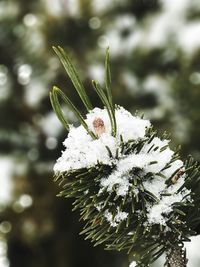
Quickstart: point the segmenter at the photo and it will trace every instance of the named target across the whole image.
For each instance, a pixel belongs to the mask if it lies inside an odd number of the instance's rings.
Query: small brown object
[[[182,174],[183,176],[184,172],[182,168],[178,169],[178,171],[172,176],[171,180],[173,184],[177,184],[176,183],[181,176]]]
[[[95,133],[99,138],[104,132],[105,134],[105,126],[103,120],[100,118],[95,118],[93,122],[93,126],[95,131]]]

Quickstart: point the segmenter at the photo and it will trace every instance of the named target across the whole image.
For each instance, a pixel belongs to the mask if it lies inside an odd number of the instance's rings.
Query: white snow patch
[[[170,167],[162,171],[162,174],[169,178],[170,177],[179,169],[183,167],[183,161],[179,160],[177,160],[173,162]]]
[[[96,63],[95,65],[91,65],[88,70],[88,72],[90,76],[93,80],[97,80],[100,84],[103,84],[104,82],[104,75],[105,69],[104,71],[104,66],[105,65],[101,64]]]
[[[0,206],[5,206],[10,203],[12,199],[13,183],[13,179],[14,169],[15,165],[13,159],[8,157],[0,156],[0,174],[1,172],[0,179]]]
[[[101,39],[103,36],[106,40],[107,46],[108,44],[111,49],[112,53],[111,52],[111,57],[115,57],[121,55],[125,55],[123,54],[129,55],[133,48],[137,46],[139,43],[141,39],[141,34],[138,30],[137,32],[136,22],[136,18],[132,15],[119,15],[121,16],[117,16],[115,20],[111,22],[111,23],[107,28],[105,32],[105,35],[101,36]],[[123,34],[126,33],[125,35]]]
[[[125,220],[128,216],[128,213],[126,212],[121,211],[120,212],[119,207],[117,207],[117,214],[113,216],[113,214],[107,210],[105,211],[104,215],[105,217],[112,227],[116,227],[120,222]]]
[[[148,127],[150,126],[150,122],[147,120],[142,119],[138,117],[133,116],[133,115],[122,107],[119,107],[115,112],[116,121],[117,125],[117,137],[115,138],[119,139],[120,135],[122,135],[125,142],[131,139],[137,140],[145,136],[145,132]],[[94,130],[92,124],[95,118],[100,117],[104,122],[107,134],[111,132],[111,126],[108,114],[106,110],[98,108],[94,108],[87,116],[86,122],[89,126],[91,130]]]
[[[153,179],[154,180],[148,180],[144,182],[143,183],[144,188],[148,191],[149,191],[153,194],[159,199],[160,197],[160,195],[166,187],[165,181],[166,181],[165,179],[159,176],[157,176],[155,175]]]
[[[188,263],[188,267],[198,267],[200,262],[199,245],[200,247],[200,236],[198,235],[199,236],[195,236],[191,237],[191,242],[185,242],[185,246],[187,253],[187,258],[189,259]]]
[[[150,207],[148,208],[149,212],[147,215],[149,223],[153,224],[157,224],[166,225],[166,221],[167,219],[163,216],[169,214],[172,210],[172,205],[177,202],[181,202],[184,196],[186,194],[190,192],[189,190],[186,191],[189,191],[184,194],[180,193],[169,196],[166,196],[162,198],[160,202],[152,207]]]
[[[96,204],[94,204],[95,208],[99,211],[101,211],[104,205],[104,202],[100,202]]]
[[[174,203],[183,201],[183,197],[184,199],[191,191],[186,189],[178,193],[177,192],[180,187],[184,184],[185,179],[185,175],[183,175],[177,180],[176,184],[171,185],[170,187],[166,187],[165,180],[159,177],[159,178],[156,177],[152,182],[148,182],[144,183],[145,188],[146,188],[152,192],[158,199],[160,199],[159,203],[152,206],[149,205],[147,208],[148,212],[147,216],[148,218],[149,223],[154,224],[159,224],[166,225],[166,221],[169,220],[163,216],[168,214],[172,211],[172,207]],[[161,196],[161,192],[162,193],[172,194],[168,196]],[[189,195],[187,199],[190,199]]]
[[[125,142],[131,139],[138,140],[144,137],[146,129],[150,126],[150,122],[141,118],[132,116],[128,111],[121,107],[116,110],[117,134],[116,138],[111,135],[111,127],[109,117],[107,112],[105,109],[95,108],[87,115],[86,122],[89,128],[94,131],[93,124],[94,118],[101,118],[104,122],[106,132],[101,135],[99,139],[93,140],[90,136],[86,131],[83,126],[76,127],[71,127],[68,136],[63,143],[66,149],[62,152],[62,156],[58,159],[54,167],[55,174],[56,173],[68,171],[73,169],[77,169],[87,167],[91,167],[95,165],[99,162],[110,166],[113,162],[110,157],[106,146],[109,148],[113,156],[115,156],[116,151],[119,146],[120,140],[120,135],[122,135],[124,142]]]
[[[62,154],[62,155],[57,161],[54,167],[54,172],[62,172],[87,167],[85,168],[91,167],[95,165],[99,162],[108,165],[112,164],[112,160],[111,160],[106,146],[108,146],[111,152],[115,153],[117,145],[116,143],[116,139],[110,135],[106,134],[107,133],[103,134],[99,139],[93,140],[85,131],[82,126],[77,128],[73,128],[70,132],[68,138],[64,142],[66,149]]]
[[[131,262],[132,263],[128,266],[131,267],[136,267],[136,265],[137,265],[135,261]]]
[[[117,195],[121,196],[125,196],[127,193],[129,189],[130,184],[129,181],[129,177],[125,175],[122,174],[124,173],[118,172],[116,171],[107,178],[103,178],[101,181],[100,185],[102,188],[101,188],[99,193],[101,193],[103,187],[104,188],[106,188],[109,193],[110,191],[110,194],[113,190],[113,186],[117,185],[116,191]]]
[[[128,193],[130,185],[129,181],[132,177],[128,173],[134,168],[138,168],[142,169],[146,173],[151,172],[156,174],[160,172],[170,161],[174,152],[168,148],[161,152],[160,153],[160,149],[165,146],[170,142],[167,140],[160,140],[159,138],[155,137],[150,144],[146,144],[138,154],[133,153],[125,157],[120,159],[117,163],[117,169],[111,174],[109,176],[102,179],[100,184],[102,188],[106,188],[107,192],[113,192],[113,186],[115,185],[117,186],[116,191],[117,195],[124,196]],[[164,185],[164,178],[160,179],[158,178],[155,183],[155,179],[152,183],[148,181],[144,183],[147,187],[153,184],[154,191],[156,190],[163,190]],[[162,183],[162,188],[160,189],[160,183]],[[149,150],[153,145],[153,149],[149,151]],[[156,151],[152,150],[158,147]],[[155,162],[154,165],[150,163]],[[154,194],[158,196],[158,193]]]
[[[182,49],[185,52],[189,54],[193,54],[196,50],[200,49],[200,22],[195,22],[188,24],[184,27],[178,32],[178,36],[177,40],[179,45]]]
[[[61,132],[63,129],[62,125],[56,116],[54,112],[50,112],[45,115],[45,116],[38,118],[35,119],[36,122],[45,134],[46,136],[57,137],[58,137]]]
[[[151,144],[145,144],[140,153],[142,154],[143,152],[144,156],[144,162],[146,157],[147,162],[146,166],[144,166],[145,171],[150,172],[157,173],[161,171],[171,159],[174,153],[168,146],[164,151],[161,152],[160,149],[165,146],[168,145],[169,141],[170,140],[162,140],[157,137],[156,137],[149,143]],[[153,161],[157,161],[158,162],[149,166],[148,164]],[[149,152],[149,150],[152,146],[152,148]],[[153,149],[158,148],[155,150]]]

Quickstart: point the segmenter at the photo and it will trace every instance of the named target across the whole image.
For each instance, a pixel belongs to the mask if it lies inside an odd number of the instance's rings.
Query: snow
[[[104,82],[104,72],[105,74],[104,66],[105,65],[101,64],[96,63],[95,65],[91,65],[88,70],[89,75],[92,79],[97,81],[101,84],[105,83]]]
[[[178,36],[177,40],[179,45],[185,53],[191,54],[198,50],[200,47],[200,22],[192,22],[194,23],[189,23],[178,32]]]
[[[184,184],[185,179],[185,175],[181,173],[176,182],[170,186],[165,185],[166,180],[172,177],[180,168],[184,171],[183,163],[180,159],[171,163],[174,152],[169,147],[169,140],[162,140],[158,137],[154,137],[149,143],[146,141],[140,151],[133,151],[129,154],[124,154],[120,149],[121,135],[125,143],[131,140],[137,143],[145,138],[146,129],[151,126],[149,121],[132,115],[122,107],[118,107],[115,112],[117,127],[117,133],[115,138],[111,134],[111,127],[108,114],[105,109],[95,108],[86,115],[85,121],[91,131],[95,132],[94,125],[94,121],[98,118],[103,122],[105,131],[103,131],[97,139],[92,139],[83,126],[76,127],[70,126],[70,130],[68,136],[64,142],[65,149],[60,157],[57,161],[54,167],[55,173],[66,172],[77,169],[93,167],[99,163],[106,165],[110,165],[114,167],[112,173],[102,178],[99,182],[99,187],[98,196],[106,192],[110,194],[115,191],[116,195],[125,198],[131,194],[137,195],[141,190],[132,184],[133,177],[132,172],[134,168],[140,169],[139,175],[145,191],[149,191],[157,197],[157,202],[151,203],[146,203],[146,207],[148,224],[158,224],[165,225],[168,219],[166,215],[173,211],[173,203],[178,202],[185,201],[190,191],[185,189],[177,193],[178,189]],[[109,208],[104,211],[104,216],[111,226],[116,227],[119,223],[127,218],[128,213],[121,211],[116,207],[117,214],[113,215]],[[95,207],[98,211],[102,211],[103,203],[97,203]],[[143,177],[150,172],[152,178],[143,181]],[[118,158],[115,157],[117,149],[119,149]],[[113,209],[114,203],[109,203]],[[112,155],[108,152],[108,147]],[[186,200],[191,200],[188,196]],[[170,167],[165,169],[166,165]]]
[[[101,211],[104,205],[104,202],[98,202],[100,203],[95,203],[94,205],[97,210],[100,211]]]
[[[166,221],[167,219],[162,215],[166,215],[168,214],[173,210],[172,207],[173,203],[180,202],[181,202],[184,196],[182,193],[178,193],[180,194],[175,194],[170,196],[166,196],[162,198],[158,204],[154,205],[148,209],[149,213],[147,214],[148,220],[150,224],[157,224],[166,225]],[[189,191],[188,192],[189,194]]]
[[[118,196],[124,196],[128,193],[130,185],[129,180],[131,179],[131,175],[128,173],[134,168],[138,168],[142,169],[146,173],[151,172],[155,173],[159,173],[171,159],[174,152],[168,148],[161,152],[159,150],[170,142],[166,140],[161,141],[159,138],[155,137],[150,144],[146,144],[138,155],[134,153],[127,156],[119,160],[117,164],[117,169],[111,174],[109,176],[102,179],[100,184],[104,189],[105,187],[108,192],[112,192],[114,185],[117,185],[116,192]],[[155,151],[151,150],[152,151],[148,152],[153,145],[160,148]],[[153,164],[150,163],[156,161],[158,162]],[[157,184],[155,187],[158,188]]]
[[[0,179],[0,206],[4,206],[10,203],[12,199],[13,183],[13,174],[14,164],[13,159],[12,159],[8,157],[0,156],[0,168],[1,172]]]
[[[150,172],[157,173],[161,171],[171,159],[174,153],[168,146],[164,151],[161,152],[160,149],[162,149],[162,147],[164,147],[169,144],[169,140],[162,140],[157,137],[155,137],[150,144],[146,144],[142,149],[140,153],[144,155],[143,158],[147,160],[147,162],[144,166],[144,170],[147,172]],[[150,161],[151,163],[153,161],[157,161],[157,163],[150,166],[149,165]],[[151,149],[152,145],[154,147]],[[150,152],[147,151],[151,150],[150,151]]]
[[[157,120],[163,118],[165,114],[169,112],[174,109],[174,104],[175,106],[174,100],[171,94],[171,88],[168,80],[160,75],[156,74],[150,74],[145,78],[142,86],[143,88],[142,93],[145,94],[150,94],[156,98],[156,100],[157,104],[153,107],[150,108],[146,110],[151,119]],[[165,55],[168,61],[171,56],[171,58],[173,57],[173,53],[167,52]]]
[[[0,102],[5,100],[10,96],[11,90],[11,82],[10,82],[8,70],[6,66],[4,65],[0,65]]]
[[[119,207],[117,207],[117,214],[113,216],[113,214],[107,210],[105,211],[104,216],[110,224],[112,227],[116,227],[119,223],[123,221],[128,217],[128,213],[126,212],[121,211],[120,212]]]
[[[172,165],[168,168],[162,171],[162,174],[167,177],[171,177],[174,172],[182,167],[183,167],[183,162],[181,160],[177,160],[175,161],[174,161]]]
[[[25,87],[26,90],[24,92],[24,99],[27,105],[28,105],[31,107],[35,107],[39,105],[41,100],[47,95],[47,90],[43,82],[41,82],[33,78],[33,80],[32,78],[29,84],[28,79],[27,77],[27,80],[24,80]],[[28,83],[25,84],[25,82],[26,82]],[[25,79],[25,76],[24,77]],[[22,80],[21,81],[22,83]]]
[[[119,5],[127,1],[121,0],[113,0],[107,1],[97,0],[93,0],[91,3],[92,8],[94,13],[96,14],[100,14],[108,10],[114,8],[112,7],[118,4]]]
[[[109,209],[106,209],[103,214],[103,215],[108,222],[109,222],[112,227],[117,227],[118,224],[123,221],[128,217],[128,213],[120,210],[118,206],[115,211],[115,212],[111,213],[113,212],[109,211]],[[98,212],[99,210],[99,213],[102,209],[104,205],[104,202],[100,202],[96,204],[94,204],[94,205]]]
[[[62,154],[62,155],[58,160],[54,167],[54,172],[63,172],[75,169],[88,168],[94,166],[99,162],[100,162],[106,165],[111,165],[113,161],[111,160],[106,146],[110,148],[111,152],[116,152],[116,148],[117,146],[115,138],[108,134],[104,134],[98,139],[94,140],[87,134],[82,126],[71,129],[68,137],[64,143],[66,150]]]
[[[128,266],[131,267],[136,267],[136,265],[137,265],[135,261],[131,262],[132,263]]]
[[[160,195],[166,186],[165,183],[165,179],[161,178],[163,177],[157,176],[155,175],[153,180],[148,180],[144,182],[143,183],[144,188],[148,191],[149,191],[159,199]]]
[[[185,242],[185,246],[187,253],[187,257],[189,260],[187,266],[190,267],[198,267],[200,262],[199,246],[200,242],[200,236],[198,235],[199,236],[195,236],[191,237],[191,242]]]
[[[52,2],[50,2],[47,0],[43,0],[46,10],[50,15],[55,17],[66,16],[66,14],[69,16],[75,17],[79,17],[80,15],[80,8],[79,1],[77,0],[70,0],[66,1],[60,0],[56,0]]]
[[[191,1],[189,0],[174,0],[173,3],[169,1],[165,0],[160,0],[161,4],[163,5],[163,9],[167,12],[174,13],[172,14],[177,15],[177,11],[180,14],[185,13],[185,10],[187,10],[189,6]]]
[[[99,118],[103,120],[105,126],[106,132],[101,135],[99,139],[93,140],[83,127],[83,126],[76,127],[71,126],[68,136],[64,142],[65,149],[62,153],[62,155],[57,161],[54,167],[55,174],[56,173],[68,171],[73,169],[88,168],[94,166],[99,162],[100,162],[106,165],[112,165],[116,159],[111,159],[108,152],[106,145],[114,156],[119,145],[120,139],[121,134],[125,142],[131,139],[138,140],[145,136],[146,129],[150,126],[150,122],[148,120],[144,120],[138,117],[133,116],[127,111],[120,106],[116,111],[117,130],[117,134],[116,138],[111,135],[111,127],[110,122],[107,111],[104,109],[95,108],[87,115],[86,122],[89,128],[94,131],[93,124],[94,119]]]
[[[134,16],[132,15],[119,15],[121,16],[117,16],[115,20],[108,26],[105,32],[104,38],[107,40],[107,44],[110,48],[112,52],[111,57],[119,56],[119,55],[123,54],[123,55],[131,52],[133,48],[137,45],[139,40],[140,40],[140,33],[135,32],[136,28],[136,20]],[[125,31],[126,35],[124,36],[123,32],[124,33]]]
[[[46,114],[44,114],[46,115],[41,117],[39,116],[34,118],[34,122],[39,126],[44,134],[49,137],[58,137],[60,133],[61,133],[63,129],[61,124],[60,123],[60,122],[56,116],[54,112],[50,112]],[[68,118],[70,118],[71,120],[70,112],[68,112]]]
[[[127,70],[125,70],[122,74],[122,78],[123,82],[125,85],[125,86],[129,93],[130,94],[134,96],[136,92],[137,94],[141,93],[141,90],[138,79],[135,74]]]
[[[128,173],[135,167],[141,168],[144,172],[148,173],[150,171],[155,173],[154,179],[145,181],[143,183],[144,188],[154,194],[159,201],[159,202],[153,205],[147,204],[147,216],[149,224],[159,224],[166,225],[166,220],[165,215],[169,214],[172,211],[174,202],[181,202],[185,196],[191,192],[188,190],[184,190],[183,192],[177,193],[177,191],[183,184],[185,178],[183,174],[178,180],[177,183],[169,187],[166,186],[165,181],[173,175],[173,173],[179,169],[183,166],[183,162],[181,160],[177,160],[172,163],[170,168],[163,171],[161,171],[163,167],[168,163],[169,163],[174,152],[168,148],[161,152],[159,151],[163,146],[167,145],[169,141],[165,140],[162,141],[157,137],[152,140],[152,142],[143,147],[140,154],[131,154],[126,157],[119,160],[117,165],[117,169],[111,174],[107,177],[102,179],[100,183],[101,188],[99,194],[103,191],[102,188],[107,190],[110,194],[113,190],[114,185],[115,186],[116,194],[123,197],[127,195],[132,189],[135,195],[136,194],[130,182],[131,180],[131,175]],[[149,149],[154,143],[154,147],[158,146],[160,148],[148,154]],[[155,174],[160,172],[167,177],[166,179]],[[148,164],[156,159],[158,163],[151,165]],[[168,196],[162,196],[161,193],[172,194]]]
[[[185,53],[189,55],[189,56],[196,52],[200,47],[200,40],[199,36],[200,30],[200,23],[196,22],[188,23],[188,14],[191,8],[199,9],[199,1],[181,0],[176,0],[172,1],[164,0],[160,0],[162,7],[162,11],[155,16],[147,18],[146,23],[147,25],[146,30],[141,29],[140,30],[143,34],[143,42],[139,42],[141,43],[148,44],[148,47],[154,48],[155,47],[162,47],[167,45],[173,39],[175,46],[179,48]],[[146,31],[146,36],[144,33]]]
[[[198,0],[176,0],[172,1],[166,0],[159,0],[161,8],[160,8],[159,12],[147,15],[146,15],[142,21],[137,21],[134,16],[127,15],[119,16],[113,21],[111,21],[100,38],[105,40],[101,46],[102,47],[110,46],[112,52],[110,57],[119,57],[119,55],[124,55],[124,53],[128,56],[134,52],[134,50],[141,49],[149,50],[157,48],[167,48],[174,53],[174,51],[180,50],[190,57],[200,48],[200,40],[199,36],[200,28],[198,20],[189,22],[190,10],[199,10],[200,6]],[[127,32],[126,36],[123,36],[123,32]],[[103,1],[101,5],[105,6]]]
[[[148,212],[147,216],[150,224],[159,224],[166,225],[166,220],[165,215],[169,214],[173,209],[173,204],[177,202],[181,202],[189,193],[190,195],[190,190],[185,189],[177,194],[178,189],[184,184],[185,179],[185,175],[183,175],[177,180],[176,184],[174,184],[168,187],[166,187],[165,181],[164,179],[160,177],[156,177],[150,182],[148,181],[143,183],[144,186],[146,190],[150,190],[159,200],[159,203],[153,205],[149,205],[147,208]],[[160,195],[163,193],[168,194],[172,194],[170,195],[164,196]],[[176,167],[178,163],[180,164],[180,163],[175,161],[174,164]]]
[[[102,191],[102,188],[106,188],[107,191],[111,193],[113,190],[113,186],[116,185],[117,185],[116,191],[117,195],[121,196],[125,196],[127,193],[129,189],[130,184],[129,181],[129,177],[119,171],[117,171],[113,173],[107,178],[103,178],[101,181],[100,186],[101,184],[101,190],[100,188],[99,195]]]
[[[3,267],[8,267],[10,266],[9,261],[7,255],[7,246],[6,242],[3,237],[1,237],[0,242],[0,266]]]
[[[116,116],[117,128],[117,138],[119,140],[121,134],[123,137],[124,142],[128,141],[131,139],[137,140],[145,136],[145,132],[148,127],[150,126],[150,122],[148,120],[144,120],[138,117],[133,116],[133,115],[122,107],[119,107],[116,111],[115,118]],[[100,117],[104,122],[107,134],[111,132],[111,127],[109,117],[107,112],[105,109],[95,108],[87,115],[86,123],[90,126],[88,127],[93,130],[93,122],[95,118]]]

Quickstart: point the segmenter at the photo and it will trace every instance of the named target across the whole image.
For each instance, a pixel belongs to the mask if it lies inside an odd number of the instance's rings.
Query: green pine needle
[[[60,106],[58,99],[58,94],[62,99],[69,107],[75,115],[82,125],[90,135],[93,139],[95,139],[97,138],[95,134],[88,128],[88,126],[84,120],[84,119],[81,114],[71,101],[58,87],[54,86],[50,94],[51,102],[54,109],[58,117],[65,127],[69,130],[69,125],[64,117],[63,113]]]
[[[67,120],[64,115],[59,103],[57,94],[55,89],[53,89],[50,93],[50,101],[54,111],[56,114],[58,118],[66,129],[67,129],[68,132],[69,130],[69,124]]]
[[[87,95],[84,87],[82,83],[74,66],[68,56],[63,49],[59,46],[57,47],[53,46],[53,48],[55,52],[59,58],[65,69],[74,86],[80,97],[88,112],[91,110],[92,110],[92,105]]]
[[[114,109],[112,96],[111,85],[111,79],[110,64],[109,48],[109,46],[106,51],[105,64],[105,80],[107,95],[108,100],[112,108],[113,109]]]
[[[96,92],[101,100],[103,104],[106,108],[108,113],[111,124],[112,134],[114,136],[116,136],[116,121],[115,117],[114,110],[111,105],[103,90],[100,86],[99,83],[93,80],[92,83]]]
[[[115,138],[116,134],[116,128],[115,108],[113,104],[111,88],[111,80],[109,54],[109,47],[106,51],[105,64],[106,95],[100,86],[96,81],[93,81],[93,84],[96,91],[103,104],[106,108],[110,119],[111,124],[112,134]],[[59,46],[57,47],[53,46],[54,51],[58,56],[67,73],[73,84],[80,97],[88,112],[92,109],[92,105],[87,95],[83,85],[79,78],[78,74],[75,68],[70,59],[63,49]],[[55,87],[50,94],[50,97],[53,108],[58,117],[66,129],[69,130],[69,124],[62,111],[58,99],[57,94],[59,94],[64,101],[72,110],[81,123],[94,140],[97,138],[95,134],[89,130],[89,129],[82,116],[78,110],[73,104],[70,100],[61,90]]]

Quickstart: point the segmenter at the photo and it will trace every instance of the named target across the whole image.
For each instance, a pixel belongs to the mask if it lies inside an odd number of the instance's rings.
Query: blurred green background
[[[59,85],[81,109],[83,108],[71,84],[51,48],[52,45],[60,45],[68,49],[79,71],[88,93],[95,105],[99,106],[99,101],[92,88],[90,80],[96,79],[103,83],[104,75],[103,63],[106,46],[110,45],[113,92],[115,101],[134,113],[137,109],[148,118],[160,132],[166,130],[171,133],[173,145],[182,144],[181,152],[183,159],[190,153],[200,162],[200,4],[199,0],[78,0],[36,0],[32,1],[22,0],[0,0],[0,267],[128,267],[126,254],[104,251],[102,247],[93,248],[91,244],[78,234],[83,224],[78,221],[79,215],[71,212],[71,201],[57,198],[58,188],[53,182],[53,166],[62,149],[62,142],[67,134],[52,111],[49,100],[49,91],[54,84]],[[196,236],[188,246],[189,267],[200,267],[199,247],[200,239]],[[73,114],[66,110],[71,121],[76,124]]]

